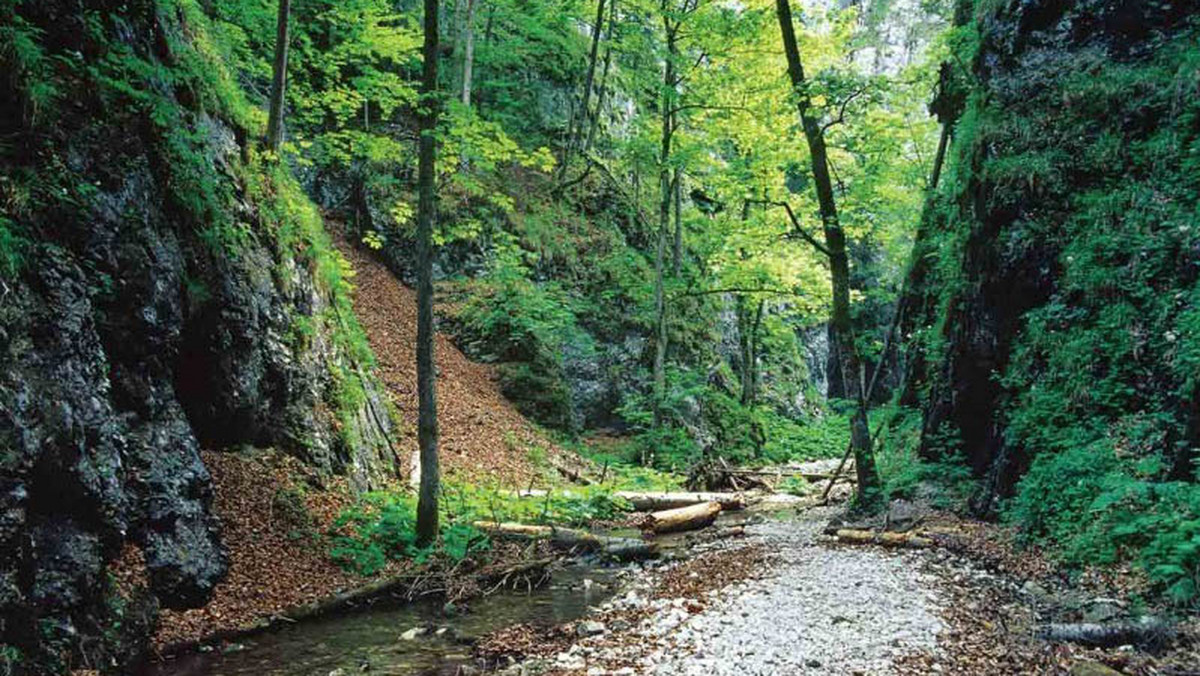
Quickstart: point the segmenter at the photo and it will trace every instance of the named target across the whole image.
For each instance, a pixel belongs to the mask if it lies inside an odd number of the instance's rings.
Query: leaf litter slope
[[[530,449],[541,448],[564,464],[573,464],[579,460],[550,443],[502,394],[494,367],[469,360],[445,334],[437,333],[435,347],[441,467],[446,474],[470,478],[493,476],[509,484],[526,483],[539,472],[530,460]],[[354,307],[378,361],[378,374],[386,386],[402,420],[400,451],[407,462],[417,449],[417,399],[415,358],[416,336],[416,293],[402,284],[383,264],[341,238],[336,245],[355,269]]]

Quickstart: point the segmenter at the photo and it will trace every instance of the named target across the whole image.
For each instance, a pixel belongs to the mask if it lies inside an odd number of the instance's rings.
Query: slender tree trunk
[[[736,301],[736,312],[738,327],[740,366],[739,372],[740,388],[740,395],[739,400],[745,406],[750,402],[752,386],[751,363],[752,358],[750,315],[746,294],[738,294]]]
[[[594,112],[589,119],[589,128],[583,151],[586,156],[593,146],[600,116],[603,109],[607,92],[608,78],[611,66],[613,32],[617,16],[616,12],[617,0],[610,0],[610,13],[605,40],[606,46],[601,78],[597,93],[597,100]]]
[[[597,8],[589,55],[589,60],[582,97],[581,105],[576,115],[572,116],[569,126],[567,143],[564,152],[562,165],[560,169],[560,177],[565,178],[571,161],[573,152],[579,141],[581,130],[588,120],[591,94],[595,80],[595,75],[598,59],[599,45],[604,19],[605,0],[597,0]]]
[[[761,326],[765,307],[765,299],[759,299],[756,310],[750,336],[750,391],[747,404],[753,406],[756,402],[760,384],[760,372],[757,359],[759,352]]]
[[[466,0],[455,0],[453,13],[447,36],[448,45],[446,46],[456,66],[461,58],[460,42],[462,37],[463,21]],[[452,91],[457,91],[460,84],[457,80],[461,73],[461,68],[452,68],[450,76],[454,81],[452,85]]]
[[[485,25],[484,38],[484,47],[490,46],[493,38],[493,30],[495,14],[495,5],[489,5],[487,20]]]
[[[469,107],[471,100],[472,74],[474,55],[474,36],[473,23],[478,0],[466,0],[462,72],[461,100],[464,106]]]
[[[752,406],[756,403],[759,378],[757,363],[759,336],[764,309],[765,301],[760,298],[753,312],[750,308],[747,295],[738,295],[736,309],[739,331],[739,346],[741,363],[740,382],[741,389],[739,401],[745,406]]]
[[[267,140],[267,149],[277,153],[282,144],[284,134],[283,121],[283,113],[286,84],[286,76],[290,36],[289,26],[290,0],[279,0],[277,19],[277,34],[274,60],[272,85],[269,102]]]
[[[672,275],[677,278],[680,272],[682,254],[682,241],[683,237],[681,211],[682,201],[681,195],[682,185],[682,170],[677,166],[674,171],[673,186],[674,212],[674,231],[672,255]]]
[[[851,437],[858,481],[858,498],[863,505],[877,498],[879,481],[875,466],[867,420],[861,364],[852,329],[850,311],[850,282],[846,238],[838,218],[823,132],[817,120],[810,112],[811,105],[793,26],[789,0],[776,0],[777,16],[780,26],[789,75],[797,101],[798,109],[811,157],[812,170],[823,227],[825,243],[830,262],[833,297],[831,323],[837,346],[844,384],[848,394],[857,400],[857,406],[851,420]]]
[[[439,468],[438,453],[438,428],[436,398],[436,373],[434,361],[433,290],[432,277],[432,232],[436,219],[435,170],[435,136],[439,106],[437,87],[438,31],[438,0],[424,0],[424,33],[422,97],[418,120],[420,133],[418,165],[417,284],[418,306],[416,351],[418,390],[418,438],[421,470],[416,529],[418,544],[426,545],[436,540],[438,529]]]
[[[673,129],[672,124],[674,100],[673,91],[675,84],[674,57],[675,47],[675,31],[664,12],[664,25],[667,37],[668,53],[664,70],[661,118],[662,129],[659,162],[660,205],[655,264],[655,307],[657,332],[653,372],[655,402],[654,409],[656,426],[662,422],[662,405],[665,394],[665,362],[667,350],[666,308],[664,291],[667,237],[670,226],[670,212],[672,193],[670,160]]]

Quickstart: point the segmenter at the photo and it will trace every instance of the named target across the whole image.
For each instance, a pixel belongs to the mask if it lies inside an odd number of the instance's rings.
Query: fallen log
[[[561,475],[569,481],[583,485],[592,485],[594,482],[589,478],[582,474],[582,471],[554,464],[554,469]]]
[[[733,511],[744,509],[746,504],[745,497],[740,493],[690,492],[642,492],[618,491],[614,495],[629,501],[636,511],[658,511],[712,502],[720,504],[722,510]]]
[[[827,473],[805,471],[781,467],[782,468],[768,469],[721,468],[713,471],[717,474],[723,474],[735,477],[764,477],[780,479],[786,479],[790,477],[800,477],[812,482],[834,479],[835,475]],[[855,476],[836,476],[837,481],[856,482]]]
[[[700,529],[711,525],[722,510],[720,503],[716,502],[706,502],[678,508],[655,512],[648,515],[644,523],[644,529],[649,530],[656,534],[660,534]]]
[[[658,553],[655,544],[631,538],[600,536],[582,530],[559,527],[524,524],[509,522],[476,521],[473,525],[477,528],[497,537],[505,537],[528,540],[545,540],[557,549],[601,554],[606,557],[618,560],[633,560],[653,557]]]
[[[1136,621],[1107,623],[1053,623],[1041,626],[1037,631],[1037,637],[1052,642],[1069,642],[1092,647],[1106,648],[1124,645],[1149,646],[1159,645],[1170,637],[1170,625],[1162,619],[1146,616]]]
[[[878,532],[866,530],[848,529],[838,529],[836,533],[837,540],[842,543],[853,544],[873,544],[890,547],[927,548],[934,545],[934,541],[915,532],[900,533],[896,532]]]

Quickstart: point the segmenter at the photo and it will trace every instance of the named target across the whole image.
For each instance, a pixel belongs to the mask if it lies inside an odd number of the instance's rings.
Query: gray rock
[[[576,634],[581,637],[591,636],[601,634],[607,630],[605,626],[602,622],[588,620],[577,623],[576,628]]]
[[[401,634],[399,638],[402,640],[409,641],[417,639],[417,638],[428,634],[428,628],[424,627],[412,627]]]

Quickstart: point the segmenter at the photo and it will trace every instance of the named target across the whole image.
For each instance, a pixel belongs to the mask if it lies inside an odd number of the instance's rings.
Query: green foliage
[[[783,416],[772,410],[762,410],[758,413],[765,429],[766,441],[763,458],[771,463],[781,464],[827,458],[840,457],[849,444],[849,415],[832,411],[804,421],[796,421]]]
[[[17,670],[23,661],[23,656],[21,652],[17,647],[6,644],[0,644],[0,672],[5,676],[9,676],[17,673]]]
[[[1200,67],[1196,24],[1148,38],[1147,49],[1120,61],[1102,50],[1081,48],[1050,63],[1025,63],[1017,72],[1001,74],[969,96],[942,184],[925,215],[931,234],[927,248],[935,319],[918,337],[929,363],[941,363],[967,300],[978,289],[980,255],[1003,267],[1037,261],[1054,283],[1045,302],[1021,315],[1007,366],[994,377],[1002,390],[998,418],[1005,423],[1006,452],[1031,465],[1004,513],[1028,541],[1041,543],[1073,565],[1137,562],[1165,594],[1181,604],[1195,604],[1197,594],[1198,501],[1194,466],[1200,321],[1194,310],[1200,290],[1193,261],[1200,239],[1195,224],[1200,216],[1200,100],[1194,75]],[[954,459],[963,435],[945,422],[924,440],[931,453],[963,471],[966,465]],[[918,474],[907,453],[879,459],[892,491],[906,491]],[[976,27],[956,30],[951,43],[961,61],[972,62],[981,42]],[[995,251],[981,251],[976,239],[983,226],[1004,231]],[[1001,4],[979,1],[976,16],[996,16]]]
[[[500,264],[488,276],[467,285],[468,298],[457,312],[458,337],[471,353],[490,361],[500,361],[501,386],[506,396],[515,401],[522,412],[547,425],[559,429],[571,430],[570,395],[563,371],[563,353],[568,344],[586,357],[594,349],[592,339],[578,325],[571,298],[555,283],[537,284],[527,279],[513,267]]]
[[[810,489],[810,485],[807,479],[799,475],[787,477],[779,486],[777,490],[780,492],[802,497],[808,495]]]
[[[342,512],[331,527],[332,545],[329,554],[334,561],[345,568],[366,576],[371,576],[381,571],[389,560],[411,559],[422,564],[439,551],[455,562],[487,549],[489,544],[485,535],[465,521],[442,519],[438,547],[418,547],[415,529],[416,498],[403,495],[374,493],[367,495],[355,506]]]
[[[16,276],[20,269],[23,262],[24,251],[29,241],[19,234],[16,224],[10,219],[0,216],[0,278],[11,278]]]
[[[44,120],[54,111],[55,105],[62,95],[62,85],[55,72],[56,67],[74,67],[74,60],[66,56],[48,54],[42,43],[43,31],[26,20],[17,12],[26,0],[4,0],[0,5],[0,65],[13,82],[20,97],[23,111],[28,121],[35,125]]]
[[[615,495],[616,484],[550,490],[545,497],[517,499],[513,490],[494,484],[469,483],[451,483],[443,485],[439,540],[433,547],[419,548],[415,545],[415,497],[388,493],[370,493],[340,515],[331,528],[332,546],[329,553],[332,559],[344,568],[369,576],[379,572],[392,560],[411,560],[419,564],[428,562],[433,556],[442,555],[453,561],[484,554],[490,546],[487,536],[471,524],[477,521],[507,521],[534,524],[585,526],[594,521],[614,519],[631,510],[631,504]]]
[[[1159,481],[1162,464],[1154,458],[1139,460],[1118,457],[1108,443],[1100,442],[1057,453],[1039,456],[1020,485],[1019,493],[1007,508],[1006,517],[1019,526],[1024,537],[1033,542],[1053,544],[1052,550],[1069,562],[1079,564],[1109,564],[1130,558],[1137,562],[1166,596],[1180,605],[1194,606],[1200,599],[1200,487],[1185,481]]]

